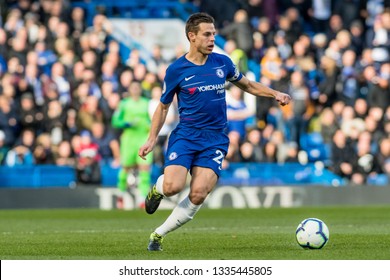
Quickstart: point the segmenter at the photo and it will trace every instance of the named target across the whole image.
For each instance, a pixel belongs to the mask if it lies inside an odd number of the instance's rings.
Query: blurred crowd
[[[298,162],[304,164],[308,162],[320,162],[327,168],[355,184],[374,183],[384,179],[389,181],[390,166],[390,9],[388,0],[250,0],[210,1],[193,1],[199,8],[215,17],[218,34],[224,39],[223,49],[245,74],[273,88],[290,94],[293,98],[292,105],[281,108],[272,99],[262,98],[253,99],[234,86],[228,86],[227,91],[229,149],[224,165],[228,169],[230,162]],[[131,83],[136,80],[142,85],[142,95],[150,99],[150,114],[161,96],[163,80],[166,68],[172,60],[184,54],[184,48],[178,47],[175,57],[167,59],[162,54],[162,46],[156,44],[148,61],[144,60],[137,49],[133,49],[127,58],[121,57],[120,44],[111,36],[112,28],[104,13],[95,14],[92,24],[86,22],[86,11],[67,0],[16,0],[3,7],[0,23],[0,163],[7,166],[41,164],[67,165],[76,167],[89,180],[94,180],[94,172],[102,163],[119,167],[119,131],[112,128],[111,118],[120,101],[129,96],[128,90]],[[174,105],[169,119],[160,136],[159,146],[155,150],[154,163],[160,166],[164,163],[164,147],[168,135],[177,122],[177,109]]]

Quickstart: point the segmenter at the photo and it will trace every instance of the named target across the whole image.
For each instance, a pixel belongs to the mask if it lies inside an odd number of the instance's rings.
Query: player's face
[[[215,42],[215,39],[216,31],[213,23],[201,23],[199,26],[199,30],[197,34],[193,36],[193,42],[200,53],[205,54],[205,55],[210,54],[213,50]]]

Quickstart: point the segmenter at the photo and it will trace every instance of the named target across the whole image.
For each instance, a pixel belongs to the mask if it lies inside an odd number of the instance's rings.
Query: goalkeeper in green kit
[[[114,128],[122,129],[122,133],[120,137],[120,153],[121,169],[119,172],[117,186],[121,192],[121,196],[118,197],[117,204],[117,208],[123,208],[123,197],[129,185],[137,184],[138,193],[136,198],[136,202],[139,207],[144,207],[144,202],[150,187],[150,169],[152,162],[152,153],[150,153],[145,161],[138,156],[138,150],[147,139],[150,128],[150,118],[148,110],[149,99],[142,97],[142,88],[140,82],[134,81],[129,85],[128,95],[119,104],[112,118],[112,124]]]

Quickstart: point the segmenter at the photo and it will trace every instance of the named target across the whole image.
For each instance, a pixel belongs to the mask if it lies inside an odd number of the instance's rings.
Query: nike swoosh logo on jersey
[[[196,76],[194,75],[193,75],[189,77],[185,77],[185,81],[187,81],[193,78],[194,77]]]

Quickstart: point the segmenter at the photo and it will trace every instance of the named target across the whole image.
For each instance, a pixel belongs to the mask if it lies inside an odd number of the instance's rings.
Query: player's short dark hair
[[[187,21],[186,24],[185,30],[187,38],[189,41],[188,33],[191,32],[195,33],[196,35],[199,30],[199,25],[202,23],[213,23],[214,25],[214,18],[208,14],[203,12],[198,12],[200,13],[195,13],[190,16]]]

